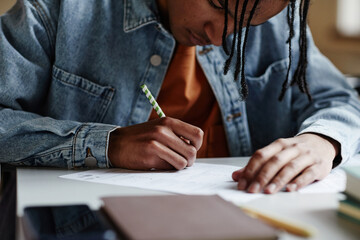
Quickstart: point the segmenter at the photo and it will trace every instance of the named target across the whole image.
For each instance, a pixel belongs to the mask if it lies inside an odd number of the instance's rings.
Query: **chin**
[[[182,32],[180,31],[178,31],[171,29],[171,32],[177,43],[178,43],[185,46],[194,46],[194,44],[190,42],[190,41],[186,34],[182,34]]]
[[[193,46],[197,46],[193,44],[188,42],[184,42],[176,41],[179,43],[185,46],[189,46],[189,47]]]

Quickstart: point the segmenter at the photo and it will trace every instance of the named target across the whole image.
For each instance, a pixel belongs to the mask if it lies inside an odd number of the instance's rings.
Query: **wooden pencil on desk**
[[[316,231],[310,227],[308,226],[300,226],[297,224],[286,221],[280,219],[260,212],[251,208],[245,207],[241,207],[242,210],[249,215],[253,217],[263,221],[272,226],[278,229],[280,229],[292,234],[303,237],[310,237],[314,235]]]

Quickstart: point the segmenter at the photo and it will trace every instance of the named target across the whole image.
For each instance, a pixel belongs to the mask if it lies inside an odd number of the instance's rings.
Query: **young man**
[[[312,101],[295,86],[288,88],[281,102],[277,100],[288,69],[288,34],[287,1],[251,0],[246,8],[243,1],[229,0],[228,2],[211,0],[186,1],[182,0],[70,1],[27,0],[18,2],[15,7],[0,19],[0,129],[0,161],[20,165],[76,168],[89,166],[137,169],[182,169],[193,164],[196,157],[252,156],[246,169],[233,173],[233,179],[239,182],[239,189],[251,192],[265,191],[272,194],[286,185],[291,192],[327,175],[333,167],[349,158],[359,148],[360,122],[360,106],[355,93],[345,82],[342,76],[317,50],[310,37],[306,38],[308,55],[307,77]],[[251,20],[251,25],[260,25],[250,29],[247,38],[245,74],[247,83],[235,81],[231,70],[227,75],[222,74],[224,63],[228,57],[221,45],[227,35],[231,46],[231,34],[234,30],[245,35],[246,29],[233,26],[241,16]],[[146,83],[168,117],[160,119],[153,113],[150,117],[152,108],[139,86]],[[293,43],[292,59],[298,60],[299,48]],[[250,91],[246,101],[240,101],[243,91],[247,86]],[[290,75],[294,74],[297,65],[291,64]],[[292,42],[296,43],[300,36],[296,31]],[[224,31],[224,16],[226,12],[227,31]],[[298,29],[296,20],[294,29]]]

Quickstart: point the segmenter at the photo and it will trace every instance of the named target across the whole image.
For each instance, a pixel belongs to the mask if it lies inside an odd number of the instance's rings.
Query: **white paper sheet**
[[[237,183],[232,180],[231,175],[232,172],[240,168],[235,166],[201,163],[195,163],[193,166],[180,171],[135,171],[120,169],[104,169],[83,171],[71,174],[60,176],[62,178],[92,182],[125,186],[130,187],[142,188],[184,194],[217,194],[227,200],[240,204],[263,196],[263,194],[249,194],[236,189]],[[303,193],[312,193],[337,192],[345,190],[345,175],[343,171],[339,169],[332,172],[328,177],[323,180],[306,187],[299,192]]]
[[[345,172],[341,169],[335,169],[324,179],[311,184],[299,190],[300,193],[335,193],[344,191],[346,186],[346,176]]]
[[[148,172],[144,171],[136,171],[120,169],[107,169],[83,171],[77,173],[60,176],[60,177],[68,179],[125,186],[130,187],[134,187],[162,191],[183,194],[205,194],[203,195],[217,194],[227,200],[238,203],[243,203],[260,197],[264,194],[250,194],[236,190],[237,183],[232,180],[231,175],[232,172],[239,169],[239,167],[235,166],[199,163],[195,163],[193,166],[179,171],[152,171]]]

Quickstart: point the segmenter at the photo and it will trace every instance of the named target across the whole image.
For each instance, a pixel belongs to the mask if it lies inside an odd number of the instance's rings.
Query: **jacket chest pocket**
[[[249,95],[246,104],[247,113],[250,131],[252,136],[252,141],[254,149],[263,147],[280,137],[288,137],[296,134],[296,119],[293,113],[293,87],[289,87],[286,92],[284,99],[281,101],[277,100],[282,90],[282,85],[286,77],[288,66],[288,59],[283,59],[270,65],[262,75],[254,77],[247,76],[247,80],[249,88]]]
[[[45,112],[44,114],[53,118],[61,120],[70,120],[82,122],[101,122],[104,117],[114,95],[115,89],[109,86],[103,86],[76,75],[66,72],[55,66],[53,66],[51,86],[50,87],[45,107]]]

